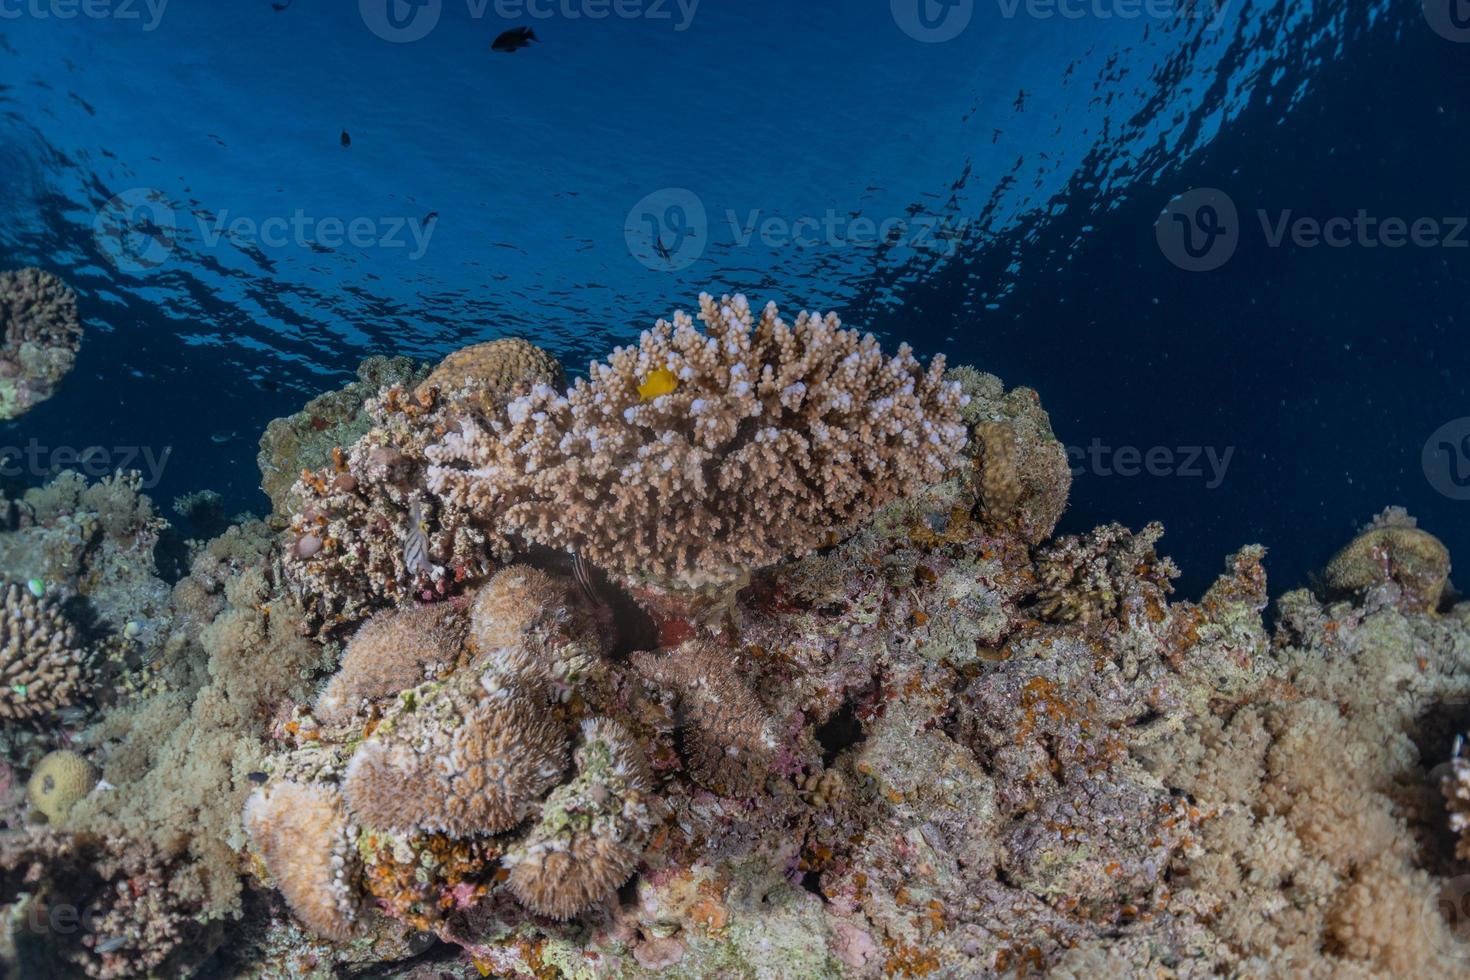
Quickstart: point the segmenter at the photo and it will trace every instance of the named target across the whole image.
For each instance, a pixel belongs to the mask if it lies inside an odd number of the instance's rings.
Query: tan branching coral
[[[741,679],[739,662],[732,651],[704,640],[692,640],[663,655],[634,654],[630,662],[639,675],[674,698],[681,745],[691,777],[702,786],[724,795],[752,797],[762,793],[780,740],[775,725],[753,690]]]
[[[345,813],[340,795],[333,787],[280,780],[254,792],[246,802],[243,820],[254,851],[258,854],[299,921],[324,937],[343,941],[353,934],[358,917],[358,877],[360,873],[353,840],[355,832]]]
[[[472,400],[484,411],[492,411],[516,395],[527,393],[533,385],[540,383],[559,389],[564,387],[565,380],[561,365],[553,355],[521,338],[506,338],[468,346],[452,353],[439,363],[418,388],[420,394],[431,388],[446,393],[472,388]]]
[[[836,316],[804,314],[788,325],[771,303],[757,318],[743,296],[700,297],[701,332],[682,310],[643,334],[638,346],[618,349],[563,395],[543,384],[490,418],[466,419],[430,450],[429,486],[453,509],[497,515],[503,527],[528,541],[574,552],[610,571],[684,588],[739,580],[748,570],[812,550],[915,485],[938,480],[956,463],[967,436],[959,415],[965,396],[945,378],[942,356],[923,369],[904,345],[893,358],[885,357],[873,337],[842,329]]]
[[[1354,595],[1391,581],[1400,586],[1403,606],[1412,610],[1436,610],[1443,596],[1451,567],[1449,551],[1437,538],[1417,527],[1416,521],[1401,508],[1389,508],[1381,514],[1331,560],[1324,572],[1324,584],[1332,594]]]
[[[1087,535],[1062,537],[1041,549],[1037,559],[1037,577],[1040,584],[1036,599],[1036,608],[1041,617],[1054,622],[1079,622],[1084,624],[1119,614],[1121,603],[1137,581],[1152,583],[1167,593],[1173,590],[1168,583],[1180,574],[1171,559],[1158,557],[1155,546],[1164,533],[1163,525],[1153,522],[1136,535],[1121,525],[1110,524],[1095,529]]]
[[[546,711],[544,694],[494,672],[462,671],[442,686],[428,686],[403,693],[373,735],[358,747],[347,769],[343,787],[352,813],[370,828],[409,832],[441,832],[458,837],[506,831],[526,818],[541,795],[557,783],[566,765],[567,737],[562,725]]]
[[[16,271],[0,272],[0,420],[17,417],[53,394],[56,384],[72,369],[82,333],[74,292],[55,276],[34,267]]]
[[[606,717],[583,721],[582,742],[575,755],[577,778],[553,791],[543,806],[541,817],[525,838],[502,858],[502,863],[509,871],[508,886],[522,904],[536,912],[562,920],[578,914],[610,895],[634,874],[653,829],[665,811],[654,795],[654,783],[644,752],[624,726]]]
[[[378,614],[358,629],[345,649],[340,667],[325,687],[313,707],[317,718],[333,723],[347,720],[366,702],[384,699],[449,671],[461,654],[467,623],[463,611],[451,605],[442,603],[407,607]]]
[[[49,596],[36,597],[26,588],[12,584],[3,590],[4,605],[0,612],[0,718],[9,721],[34,721],[60,709],[77,703],[85,694],[89,676],[88,655],[81,647],[75,629],[65,617],[58,602]]]

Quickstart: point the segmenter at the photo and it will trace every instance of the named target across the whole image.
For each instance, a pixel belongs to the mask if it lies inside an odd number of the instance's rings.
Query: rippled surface
[[[0,265],[43,264],[80,291],[90,332],[78,370],[59,397],[0,432],[6,442],[173,446],[160,498],[208,485],[257,510],[255,441],[265,422],[342,380],[368,352],[434,357],[470,341],[517,333],[553,349],[574,369],[708,288],[843,312],[846,321],[1038,388],[1066,443],[1232,452],[1220,485],[1178,474],[1125,478],[1082,460],[1072,524],[1164,518],[1194,590],[1240,542],[1265,539],[1288,586],[1383,504],[1405,503],[1462,554],[1470,550],[1463,513],[1424,479],[1420,449],[1434,427],[1470,411],[1456,297],[1464,282],[1462,253],[1294,253],[1247,239],[1229,266],[1210,274],[1183,273],[1161,256],[1153,221],[1172,196],[1199,185],[1225,188],[1251,224],[1254,209],[1425,214],[1465,206],[1452,183],[1464,99],[1445,85],[1470,51],[1433,34],[1415,4],[1226,2],[1167,17],[1123,15],[1128,5],[1087,0],[1079,18],[1035,16],[1051,6],[992,0],[929,32],[895,4],[699,3],[689,23],[671,2],[667,18],[473,17],[482,4],[445,0],[439,24],[421,41],[389,44],[349,4],[171,2],[153,27],[144,4],[137,19],[0,18],[0,164],[8,182],[0,213]],[[496,34],[515,23],[532,23],[542,42],[508,56],[487,50]]]

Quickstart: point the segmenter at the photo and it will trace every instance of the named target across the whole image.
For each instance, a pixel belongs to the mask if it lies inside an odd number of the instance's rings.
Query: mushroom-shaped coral
[[[750,570],[811,551],[916,485],[939,480],[957,462],[966,440],[961,390],[945,380],[942,356],[923,369],[906,345],[887,358],[873,337],[842,329],[837,316],[803,313],[790,325],[770,303],[757,319],[744,296],[699,297],[703,333],[683,311],[643,334],[638,346],[616,349],[605,364],[594,362],[565,396],[544,384],[485,419],[465,418],[430,449],[429,486],[454,510],[497,515],[502,525],[528,541],[578,553],[604,569],[674,590],[737,582]]]
[[[1418,528],[1414,519],[1401,508],[1389,508],[1381,514],[1331,560],[1324,572],[1324,582],[1329,592],[1336,594],[1359,594],[1375,586],[1391,581],[1401,586],[1404,605],[1413,611],[1436,610],[1442,598],[1450,571],[1450,553],[1436,537]]]
[[[752,797],[762,792],[779,744],[777,728],[759,699],[741,678],[735,652],[703,640],[690,640],[665,655],[639,653],[632,655],[631,664],[641,677],[674,697],[682,750],[691,776],[701,786],[723,795]]]
[[[566,692],[579,681],[613,645],[611,624],[602,622],[586,596],[570,579],[555,576],[529,566],[519,565],[501,570],[477,593],[470,611],[467,644],[475,665],[498,669],[503,673],[524,674],[551,683],[556,691]]]
[[[0,419],[15,418],[52,395],[57,384],[73,367],[82,332],[77,310],[75,294],[56,276],[35,268],[0,273],[0,358]]]
[[[98,775],[96,769],[80,754],[67,750],[59,750],[49,753],[41,759],[27,784],[27,795],[30,802],[53,823],[60,822],[76,802],[88,794],[97,783]]]
[[[361,626],[348,643],[338,670],[323,690],[314,707],[314,714],[321,720],[336,723],[348,720],[366,702],[380,700],[433,679],[453,666],[461,651],[467,621],[461,609],[443,603],[408,607],[378,614]]]
[[[461,671],[443,685],[429,685],[402,693],[373,735],[358,747],[348,766],[343,786],[352,813],[368,827],[409,833],[440,832],[456,837],[498,833],[514,827],[530,813],[538,799],[557,782],[566,766],[567,738],[561,723],[547,713],[543,691],[494,672]]]
[[[242,818],[252,846],[298,919],[305,925],[325,938],[341,941],[352,937],[358,918],[359,864],[353,842],[356,834],[343,808],[340,793],[331,786],[279,781],[255,791],[247,801]]]
[[[624,726],[606,717],[582,722],[582,743],[575,753],[577,777],[553,791],[544,804],[540,818],[523,840],[505,854],[501,863],[509,870],[508,886],[522,904],[536,912],[559,919],[570,918],[606,898],[632,876],[663,809],[653,792],[653,780],[644,752]]]
[[[564,375],[560,364],[554,356],[521,338],[506,338],[468,346],[452,353],[442,360],[419,387],[419,392],[432,388],[449,394],[466,388],[474,389],[471,398],[482,410],[491,411],[516,395],[528,393],[532,386],[538,383],[560,388],[564,385]]]
[[[34,720],[81,700],[89,674],[87,654],[80,645],[74,628],[63,615],[60,605],[50,596],[36,597],[28,589],[12,584],[5,588],[3,608],[0,612],[0,718],[8,720]]]

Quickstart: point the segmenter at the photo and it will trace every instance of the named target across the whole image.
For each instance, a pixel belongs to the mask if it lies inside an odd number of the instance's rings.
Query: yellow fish
[[[647,379],[636,388],[642,402],[649,402],[662,395],[670,393],[676,390],[679,382],[677,376],[672,372],[666,369],[656,369],[649,374]]]

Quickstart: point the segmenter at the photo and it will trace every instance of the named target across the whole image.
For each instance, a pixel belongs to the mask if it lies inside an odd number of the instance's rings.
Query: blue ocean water
[[[1036,388],[1078,465],[1067,529],[1162,519],[1188,594],[1200,591],[1239,544],[1266,543],[1276,590],[1300,583],[1383,505],[1403,504],[1462,557],[1470,554],[1468,357],[1461,311],[1470,269],[1465,188],[1468,34],[1453,17],[1460,0],[1196,0],[874,0],[865,3],[675,0],[276,0],[0,0],[0,268],[43,265],[78,290],[88,330],[78,367],[57,396],[0,430],[0,446],[168,450],[155,496],[215,488],[233,510],[266,508],[253,458],[265,423],[346,380],[364,355],[395,352],[429,360],[474,340],[526,335],[576,369],[705,290],[840,312],[850,324]],[[1427,222],[1415,242],[1391,248],[1380,233],[1387,218]],[[499,34],[529,26],[538,41],[512,53],[490,50]],[[1334,244],[1315,243],[1304,220],[1335,224]]]

